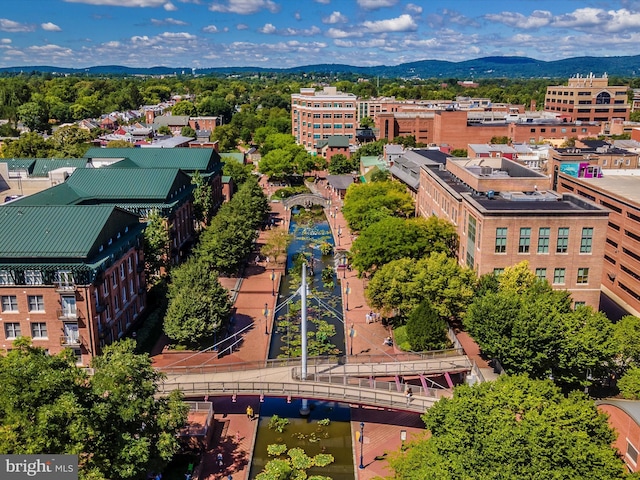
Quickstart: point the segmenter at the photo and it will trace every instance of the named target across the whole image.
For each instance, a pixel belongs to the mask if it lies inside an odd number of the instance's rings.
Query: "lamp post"
[[[346,282],[345,297],[345,310],[347,311],[349,310],[348,303],[348,298],[350,291],[349,286],[349,282]]]
[[[587,396],[589,393],[589,383],[592,379],[592,372],[590,368],[587,368],[586,374],[586,378],[587,382],[585,385],[584,392]]]
[[[364,435],[364,422],[361,422],[360,425],[360,462],[359,469],[364,469],[365,467],[363,463],[363,455]]]
[[[265,334],[268,335],[268,327],[267,329],[268,323],[268,314],[269,312],[267,303],[265,303],[264,308],[265,326]]]
[[[347,254],[343,255],[343,279],[347,278],[346,277],[346,272],[348,265],[348,260],[346,255]]]
[[[400,448],[404,449],[404,444],[407,438],[407,431],[405,430],[401,430],[400,432],[400,436],[402,444],[402,447]]]
[[[336,228],[337,222],[337,218],[338,208],[336,205],[334,212],[334,231]]]
[[[275,284],[275,272],[272,268],[270,278],[272,282],[272,296],[275,296],[275,287],[274,282]]]
[[[352,322],[349,333],[350,341],[350,355],[353,355],[353,345],[354,337],[356,336],[356,332],[354,326],[354,325]]]

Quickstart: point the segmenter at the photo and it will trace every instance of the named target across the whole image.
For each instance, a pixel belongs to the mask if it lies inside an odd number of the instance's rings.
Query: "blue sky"
[[[599,56],[635,55],[640,53],[640,0],[585,1],[581,0],[448,0],[408,1],[396,0],[3,0],[0,12],[0,66],[43,65],[81,68],[98,65],[122,65],[134,67],[168,66],[194,68],[224,66],[288,67],[320,63],[341,63],[361,66],[390,65],[427,59],[458,61],[492,55],[517,55],[549,60],[586,55]]]

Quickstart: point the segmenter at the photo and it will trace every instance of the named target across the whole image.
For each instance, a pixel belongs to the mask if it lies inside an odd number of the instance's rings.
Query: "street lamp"
[[[586,378],[587,382],[584,389],[584,392],[587,396],[589,393],[589,381],[590,383],[593,378],[592,376],[592,372],[590,368],[587,368],[586,374]]]
[[[270,278],[272,282],[272,296],[275,296],[275,287],[274,282],[275,284],[275,272],[273,268],[270,275]]]
[[[263,311],[265,319],[265,334],[268,335],[268,330],[267,326],[268,322],[268,314],[269,312],[267,303],[265,303],[264,307],[264,311]]]
[[[349,333],[350,341],[350,355],[353,355],[353,345],[354,337],[356,336],[356,332],[354,326],[354,325],[352,322]]]
[[[360,452],[360,462],[359,469],[364,469],[365,467],[363,463],[363,455],[364,435],[364,422],[360,422],[360,441],[361,445]]]
[[[350,291],[349,286],[349,282],[346,282],[345,297],[345,310],[347,311],[349,310],[348,303],[348,298]]]
[[[402,449],[404,449],[404,444],[407,438],[407,431],[405,430],[401,430],[400,432],[400,436],[402,444]]]

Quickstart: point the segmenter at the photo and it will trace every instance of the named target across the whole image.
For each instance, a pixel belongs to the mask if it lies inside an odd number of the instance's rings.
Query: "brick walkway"
[[[218,358],[218,353],[170,352],[162,348],[167,340],[164,336],[154,350],[153,362],[155,366],[177,365],[182,366],[262,361],[267,358],[270,335],[266,335],[264,309],[267,304],[267,331],[271,333],[276,296],[272,295],[272,287],[277,292],[284,267],[267,262],[262,258],[257,262],[253,253],[240,281],[235,278],[220,278],[221,283],[235,295],[235,332],[250,325],[236,351]],[[249,403],[259,416],[260,403],[258,397],[238,397],[234,403],[230,397],[212,397],[214,404],[215,431],[211,449],[206,452],[194,476],[194,480],[226,479],[230,473],[234,480],[248,480],[251,455],[258,421],[250,421],[246,415],[246,407]],[[355,469],[354,478],[360,480],[389,475],[384,458],[387,451],[395,450],[401,446],[400,431],[406,430],[409,439],[424,432],[422,421],[414,414],[354,406],[351,411]],[[358,278],[356,271],[339,271],[339,278],[342,283],[343,307],[349,307],[345,313],[345,334],[349,335],[350,325],[355,331],[355,338],[346,337],[347,353],[360,354],[395,354],[394,346],[383,345],[384,339],[392,333],[380,322],[366,323],[366,314],[371,312],[364,295],[366,279]],[[329,221],[338,248],[347,251],[351,247],[352,236],[340,211],[342,202],[336,194],[327,189],[322,179],[318,184],[318,192],[331,199],[332,213],[338,205],[337,215],[330,217]],[[288,215],[281,202],[271,202],[272,215],[276,220],[276,228],[288,228]],[[356,437],[360,422],[365,422],[364,447],[364,469],[358,469],[360,450]],[[257,243],[257,251],[263,245],[269,230],[260,231]],[[223,453],[224,469],[219,469],[215,463],[218,452]],[[272,194],[275,188],[269,188],[263,176],[261,183],[266,193]],[[342,235],[338,241],[338,230]],[[349,290],[348,296],[346,290],[347,282]],[[270,278],[275,272],[275,279]]]

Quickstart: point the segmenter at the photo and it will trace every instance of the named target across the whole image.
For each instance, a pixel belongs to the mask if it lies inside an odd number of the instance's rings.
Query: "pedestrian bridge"
[[[320,195],[316,194],[308,193],[296,195],[287,198],[283,200],[283,204],[286,209],[290,209],[294,206],[302,206],[306,208],[310,207],[312,205],[319,205],[323,207],[327,207],[330,205],[330,201]]]
[[[259,368],[257,363],[242,363],[223,365],[202,365],[191,367],[171,367],[159,369],[167,374],[165,381],[159,386],[159,394],[166,394],[175,389],[181,390],[187,397],[198,396],[230,396],[234,399],[239,395],[258,395],[283,397],[289,400],[296,398],[327,400],[423,413],[442,396],[450,396],[452,384],[438,384],[432,378],[443,375],[450,382],[449,375],[453,373],[466,373],[481,382],[478,371],[465,355],[458,355],[455,349],[447,353],[427,358],[380,362],[365,361],[344,363],[345,356],[331,361],[326,358],[316,357],[308,364],[306,379],[301,378],[302,373],[299,359],[290,359],[262,362]],[[406,401],[404,377],[420,378],[420,385],[412,384],[413,396]]]

